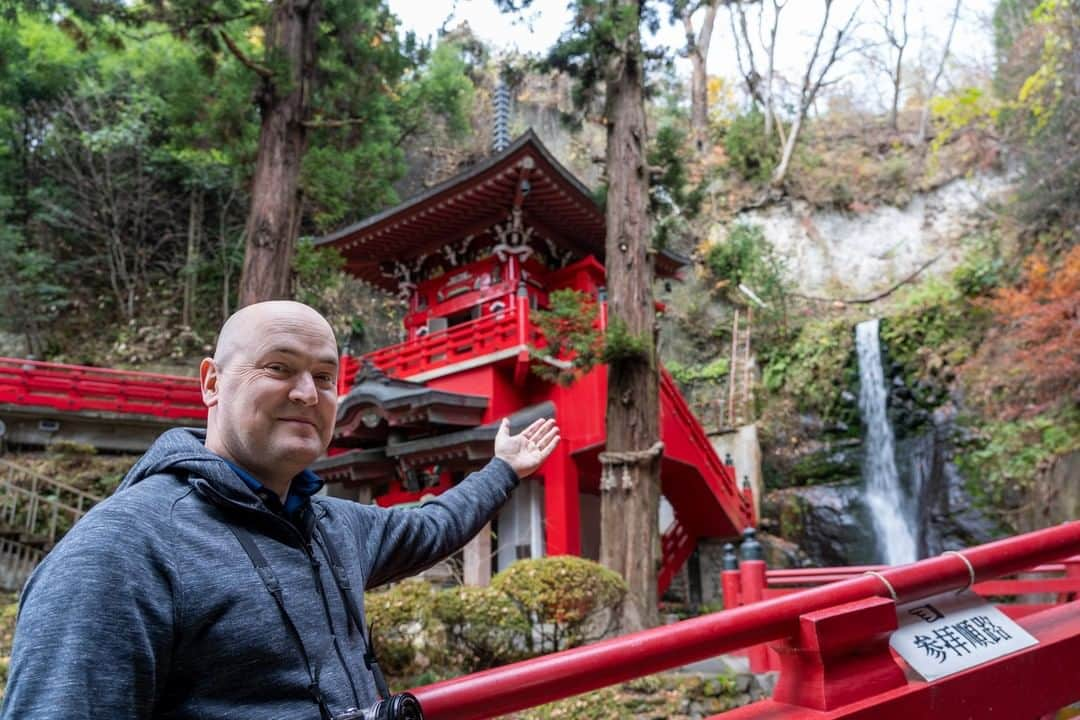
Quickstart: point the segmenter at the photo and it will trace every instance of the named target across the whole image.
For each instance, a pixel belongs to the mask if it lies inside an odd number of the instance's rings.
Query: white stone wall
[[[876,295],[908,276],[934,257],[941,257],[924,271],[927,275],[943,275],[952,271],[964,256],[960,241],[977,224],[979,208],[987,201],[1005,192],[1009,186],[1007,178],[1000,175],[978,175],[955,180],[929,193],[915,196],[905,208],[882,206],[862,213],[816,210],[800,201],[743,212],[730,224],[716,224],[710,229],[709,242],[723,241],[730,227],[739,222],[762,226],[767,239],[785,261],[795,292],[809,296],[854,300]]]

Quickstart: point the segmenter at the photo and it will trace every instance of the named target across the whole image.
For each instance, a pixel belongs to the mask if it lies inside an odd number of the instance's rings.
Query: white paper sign
[[[971,591],[951,592],[897,607],[899,629],[891,635],[890,646],[923,678],[930,681],[970,668],[1036,644],[1037,640],[999,610]]]

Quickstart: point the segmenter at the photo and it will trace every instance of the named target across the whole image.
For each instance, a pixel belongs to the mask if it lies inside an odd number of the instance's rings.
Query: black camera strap
[[[365,665],[372,675],[377,689],[382,699],[388,699],[391,695],[389,688],[374,652],[369,633],[365,629],[359,608],[355,601],[345,567],[314,513],[312,512],[313,525],[328,559],[334,577],[351,623],[359,631],[364,650],[364,659]]]
[[[301,637],[285,606],[282,588],[265,557],[255,543],[251,535],[246,529],[226,522],[227,526],[237,539],[250,559],[265,586],[276,602],[290,634],[304,662],[310,681],[308,691],[314,701],[318,704],[322,720],[333,720],[333,716],[327,704],[319,683],[319,668],[312,663]]]

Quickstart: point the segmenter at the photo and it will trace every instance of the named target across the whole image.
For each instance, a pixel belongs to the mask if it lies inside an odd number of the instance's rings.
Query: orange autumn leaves
[[[969,376],[968,388],[978,388],[977,395],[971,398],[1002,420],[1028,416],[1048,410],[1062,403],[1080,402],[1080,256],[1079,245],[1073,247],[1053,268],[1045,255],[1036,252],[1025,260],[1022,282],[1014,286],[1000,289],[992,296],[978,302],[995,314],[994,326],[974,357],[963,368]]]

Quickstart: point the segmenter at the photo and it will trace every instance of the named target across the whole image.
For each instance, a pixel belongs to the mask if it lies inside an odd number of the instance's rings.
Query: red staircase
[[[662,470],[662,492],[674,509],[676,520],[664,534],[658,586],[661,595],[666,591],[672,579],[686,561],[700,537],[732,537],[755,524],[754,504],[749,489],[740,490],[736,482],[734,468],[723,463],[668,372],[661,369],[660,395],[661,399],[661,427],[664,455]]]

